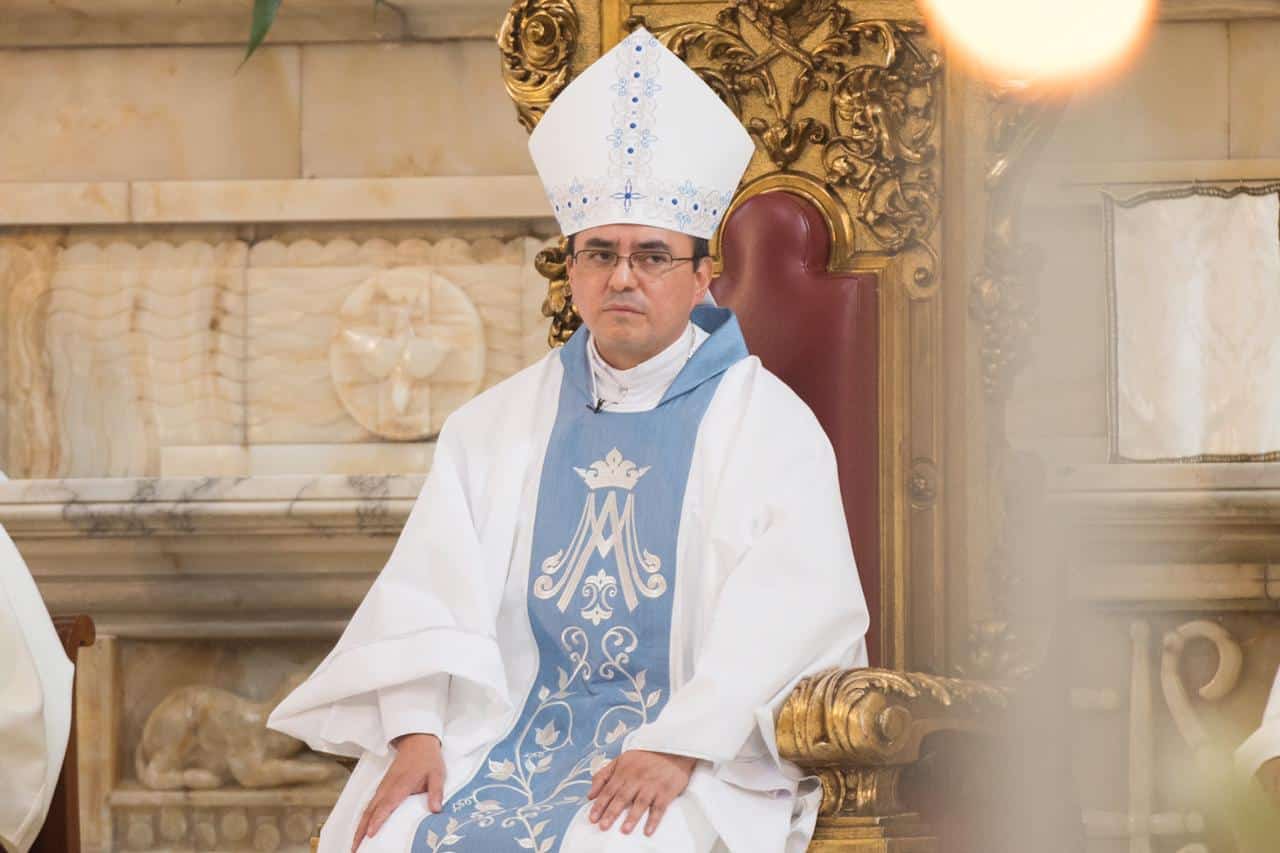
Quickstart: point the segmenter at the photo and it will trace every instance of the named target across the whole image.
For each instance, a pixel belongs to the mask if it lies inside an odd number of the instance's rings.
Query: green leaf
[[[243,61],[247,61],[264,40],[274,21],[278,10],[281,4],[281,0],[254,0],[254,4],[250,37],[245,57]]]

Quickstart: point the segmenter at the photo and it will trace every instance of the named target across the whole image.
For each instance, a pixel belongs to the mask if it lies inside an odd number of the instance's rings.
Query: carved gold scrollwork
[[[989,194],[983,268],[973,282],[970,305],[974,317],[981,324],[982,338],[981,350],[984,388],[989,398],[1001,400],[1008,395],[1014,377],[1022,367],[1026,342],[1035,324],[1036,304],[1031,283],[1038,263],[1037,253],[1018,239],[1016,218],[1019,213],[1029,165],[1048,140],[1067,103],[1058,93],[1030,92],[1026,87],[1010,85],[991,90],[988,132],[989,157],[985,183]]]
[[[581,323],[581,318],[572,300],[567,271],[567,239],[562,238],[558,247],[541,250],[535,258],[535,269],[549,281],[548,294],[542,306],[542,314],[551,320],[548,336],[548,343],[551,348],[564,344]]]
[[[885,815],[900,811],[897,788],[901,768],[918,759],[923,738],[937,731],[995,732],[1000,716],[1008,698],[1004,689],[983,683],[881,669],[826,671],[801,682],[782,708],[777,727],[778,743],[782,756],[819,775],[824,787],[823,815]]]
[[[922,46],[923,27],[910,21],[861,21],[834,0],[792,0],[788,2],[737,0],[718,14],[715,23],[691,22],[653,29],[657,38],[695,69],[739,117],[779,172],[797,168],[811,146],[822,146],[811,165],[829,185],[852,191],[854,214],[881,251],[893,254],[925,244],[938,222],[938,190],[930,163],[937,157],[932,141],[937,125],[935,87],[942,66],[938,53]],[[631,18],[629,25],[645,23],[642,18]]]
[[[502,58],[502,72],[507,92],[516,105],[520,122],[528,131],[534,128],[553,99],[567,83],[579,32],[579,23],[576,11],[568,0],[523,0],[510,8],[497,36]]]

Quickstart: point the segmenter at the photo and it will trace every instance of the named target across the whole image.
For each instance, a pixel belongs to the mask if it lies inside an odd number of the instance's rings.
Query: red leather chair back
[[[808,200],[787,191],[771,191],[749,198],[730,215],[722,234],[723,273],[711,286],[717,302],[737,313],[748,348],[809,405],[832,441],[837,459],[842,496],[862,585],[872,617],[868,643],[872,665],[879,660],[880,562],[878,471],[878,348],[877,275],[869,273],[833,274],[827,271],[832,241],[821,211]]]

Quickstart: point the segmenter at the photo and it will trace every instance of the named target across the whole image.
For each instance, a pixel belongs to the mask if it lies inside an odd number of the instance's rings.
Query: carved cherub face
[[[573,299],[603,358],[616,368],[628,369],[661,352],[681,335],[688,323],[690,312],[704,298],[712,276],[711,260],[691,261],[695,239],[687,234],[656,227],[632,224],[613,224],[587,229],[574,236],[575,257],[568,262],[568,276]],[[669,265],[662,263],[665,256],[675,260]],[[629,255],[637,256],[631,265],[625,258]],[[616,265],[607,263],[616,256]]]

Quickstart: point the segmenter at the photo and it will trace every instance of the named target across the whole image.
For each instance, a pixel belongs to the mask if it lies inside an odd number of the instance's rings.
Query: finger
[[[368,831],[369,836],[372,837],[376,835],[392,812],[394,807],[391,803],[380,803],[378,807],[374,812],[369,824]]]
[[[352,846],[352,853],[356,853],[357,849],[364,838],[368,827],[374,805],[375,797],[366,808],[363,813],[354,836]]]
[[[636,794],[636,787],[632,785],[627,787],[618,794],[613,797],[600,822],[601,830],[608,830],[613,824],[621,812],[629,806],[634,801]]]
[[[668,807],[667,803],[659,801],[655,801],[650,807],[646,826],[644,831],[646,836],[652,836],[656,831]]]
[[[593,823],[598,822],[616,792],[615,787],[611,785],[606,785],[598,794],[590,813],[589,820]]]
[[[654,798],[652,794],[641,793],[633,801],[628,811],[627,816],[621,828],[622,834],[630,834],[651,806]]]
[[[594,805],[591,811],[590,819],[593,823],[598,821],[614,796],[618,793],[620,784],[624,779],[625,774],[615,774],[611,771],[609,776],[597,792]]]
[[[595,799],[612,776],[615,768],[615,762],[609,762],[598,771],[593,778],[592,784],[587,796],[588,800]]]
[[[442,770],[435,770],[430,773],[428,777],[428,802],[430,810],[434,813],[438,813],[442,810],[443,798],[444,775]]]

